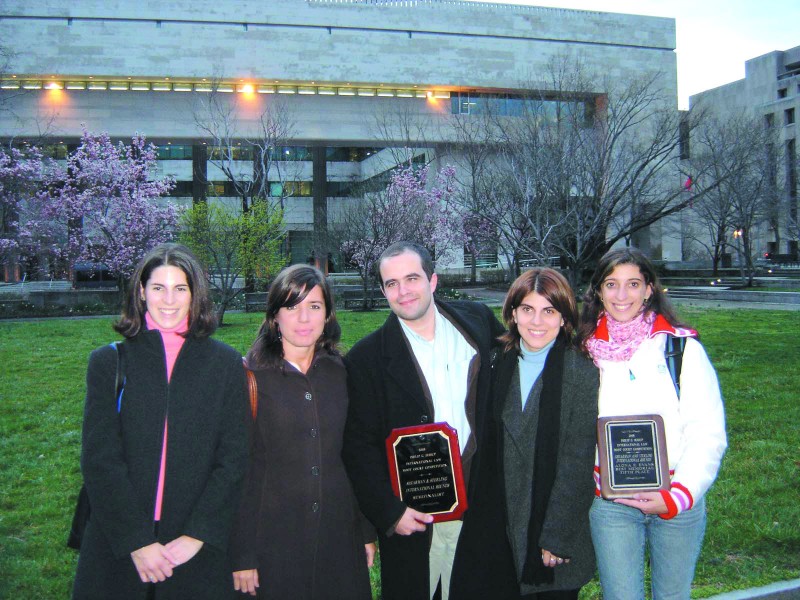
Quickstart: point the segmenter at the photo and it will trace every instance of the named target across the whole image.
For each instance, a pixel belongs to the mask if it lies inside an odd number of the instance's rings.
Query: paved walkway
[[[739,308],[769,310],[800,311],[800,304],[791,304],[756,302],[747,302],[734,300],[686,298],[675,298],[671,297],[670,301],[677,306],[695,306],[705,308]],[[461,291],[491,306],[502,306],[506,294],[504,291],[480,287],[461,288]]]
[[[800,579],[790,580],[791,581],[780,582],[757,588],[726,593],[711,597],[710,600],[748,600],[752,599],[765,600],[795,600],[800,599]]]

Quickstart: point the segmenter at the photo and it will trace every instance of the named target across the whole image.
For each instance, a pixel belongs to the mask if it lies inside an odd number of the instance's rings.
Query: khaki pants
[[[452,568],[456,549],[463,521],[457,520],[433,524],[433,533],[429,556],[430,584],[430,596],[433,597],[440,579],[441,579],[441,600],[448,600]]]

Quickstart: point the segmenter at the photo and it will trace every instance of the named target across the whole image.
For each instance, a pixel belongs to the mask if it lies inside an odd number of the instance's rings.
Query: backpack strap
[[[253,371],[248,367],[246,359],[243,356],[243,364],[246,375],[249,397],[250,407],[253,420],[255,420],[257,416],[258,405],[257,388],[257,382]]]
[[[686,338],[674,336],[668,334],[665,347],[665,356],[667,367],[675,387],[678,398],[680,401],[680,380],[682,365],[683,354],[686,343]]]
[[[118,413],[121,412],[122,397],[124,392],[124,387],[126,379],[125,370],[125,353],[123,343],[124,342],[118,341],[111,344],[111,346],[115,349],[117,357],[116,373],[115,378],[115,397],[117,400],[117,409]]]

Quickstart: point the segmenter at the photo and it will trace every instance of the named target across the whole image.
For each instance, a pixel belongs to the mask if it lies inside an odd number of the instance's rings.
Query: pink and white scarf
[[[651,311],[645,311],[629,321],[625,322],[616,321],[607,312],[600,316],[605,319],[608,332],[608,340],[600,339],[594,336],[587,341],[587,348],[594,362],[599,365],[600,359],[615,362],[629,361],[642,342],[650,333],[656,317],[655,313]]]

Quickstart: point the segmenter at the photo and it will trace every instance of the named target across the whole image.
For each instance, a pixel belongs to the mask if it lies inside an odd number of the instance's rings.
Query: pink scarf
[[[618,322],[605,312],[600,319],[605,318],[608,335],[608,340],[596,338],[597,333],[587,341],[587,348],[595,363],[599,366],[599,361],[604,360],[615,362],[628,361],[651,331],[656,315],[651,311],[647,311],[626,322]]]

